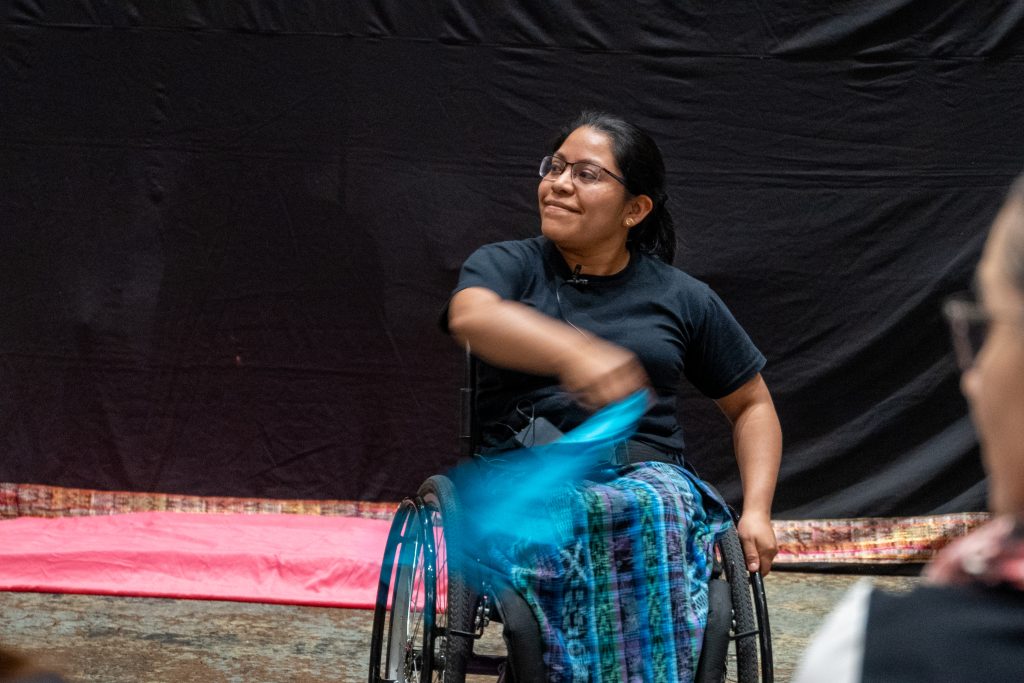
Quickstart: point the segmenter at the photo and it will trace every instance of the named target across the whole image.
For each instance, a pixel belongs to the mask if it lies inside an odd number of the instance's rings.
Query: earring
[[[625,222],[625,223],[627,227],[631,227],[633,225],[634,221],[632,218],[627,218]]]

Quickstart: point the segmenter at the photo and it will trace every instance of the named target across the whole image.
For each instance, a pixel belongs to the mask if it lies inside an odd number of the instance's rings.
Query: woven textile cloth
[[[925,563],[932,560],[940,549],[988,521],[990,513],[965,512],[914,517],[886,517],[829,519],[773,520],[773,526],[777,536],[779,553],[775,560],[775,567],[804,563],[834,565],[871,565]]]
[[[185,495],[151,492],[107,491],[0,482],[0,520],[28,516],[53,518],[118,514],[144,512],[172,512],[213,514],[294,514],[381,519],[390,519],[398,503],[392,502],[375,502],[344,500],[316,500],[253,498]]]
[[[822,519],[775,519],[772,523],[777,536],[779,551],[773,566],[784,568],[788,565],[813,565],[846,566],[924,563],[931,561],[940,549],[990,520],[992,515],[982,512],[963,512],[911,517],[877,517]],[[343,500],[296,500],[195,496],[151,492],[105,491],[58,487],[34,484],[0,482],[0,520],[25,516],[52,517],[105,515],[137,512],[166,511],[193,513],[290,514],[326,515],[379,519],[390,519],[398,503]]]
[[[545,647],[545,664],[550,682],[690,681],[696,669],[707,615],[707,589],[713,538],[731,523],[723,505],[706,492],[678,466],[654,462],[625,466],[618,471],[618,477],[604,482],[585,481],[567,484],[547,500],[546,511],[555,533],[550,542],[540,543],[519,538],[507,544],[492,543],[491,559],[529,603],[540,624]]]

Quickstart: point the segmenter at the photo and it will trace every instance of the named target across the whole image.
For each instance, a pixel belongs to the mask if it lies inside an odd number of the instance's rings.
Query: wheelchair
[[[464,547],[466,523],[455,484],[445,475],[434,475],[423,483],[416,495],[403,500],[395,513],[384,551],[372,628],[368,683],[463,683],[467,675],[484,676],[517,683],[535,683],[514,679],[511,647],[506,655],[475,652],[474,648],[493,621],[503,623],[506,643],[515,636],[509,633],[509,613],[522,614],[527,604],[512,591],[495,585],[470,548]],[[697,683],[721,683],[725,681],[731,643],[737,683],[773,683],[774,675],[770,627],[763,583],[759,572],[747,572],[740,542],[734,525],[716,539],[709,591],[709,614],[696,679]],[[475,362],[467,355],[467,382],[462,390],[460,439],[464,456],[475,456],[477,436],[473,419],[475,392]],[[539,639],[539,631],[526,637]]]

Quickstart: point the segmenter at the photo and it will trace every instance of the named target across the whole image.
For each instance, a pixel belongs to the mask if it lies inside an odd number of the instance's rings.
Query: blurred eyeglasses
[[[943,314],[949,326],[958,365],[963,372],[970,369],[974,364],[976,358],[987,337],[989,329],[993,320],[991,315],[977,302],[967,294],[961,294],[948,298],[943,305]]]
[[[571,168],[571,177],[574,182],[583,185],[588,185],[600,182],[602,174],[606,174],[625,186],[625,179],[598,165],[588,162],[568,162],[561,158],[549,155],[542,159],[539,170],[539,174],[542,179],[548,181],[555,181],[562,175],[567,167]]]

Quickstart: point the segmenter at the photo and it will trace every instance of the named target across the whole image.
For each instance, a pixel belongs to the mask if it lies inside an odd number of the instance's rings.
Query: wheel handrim
[[[422,559],[423,551],[417,515],[412,514],[404,530],[401,550],[397,558],[394,573],[385,674],[388,680],[410,682],[418,680],[422,659],[421,652],[415,647],[418,636],[423,632],[422,581]]]

